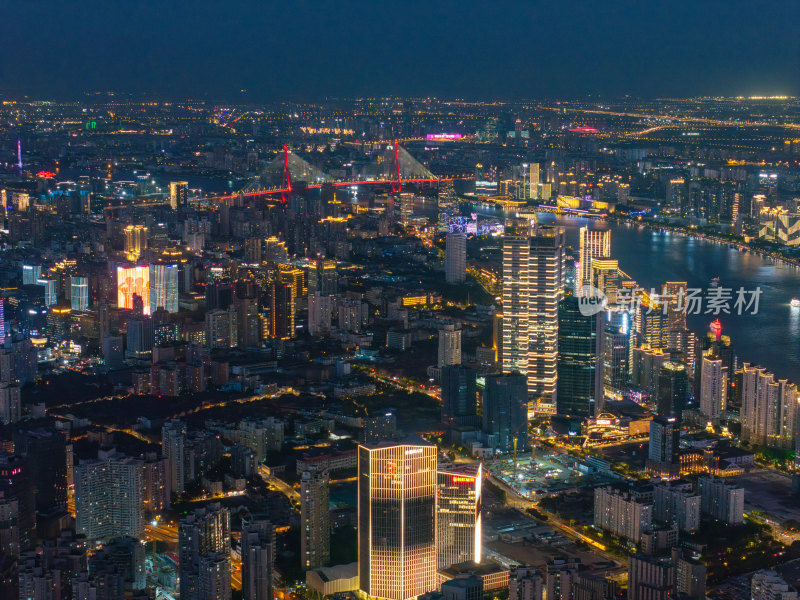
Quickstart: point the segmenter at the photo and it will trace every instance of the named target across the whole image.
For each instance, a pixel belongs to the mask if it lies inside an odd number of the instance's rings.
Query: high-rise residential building
[[[370,596],[392,600],[406,600],[429,592],[437,588],[436,525],[437,452],[435,446],[427,444],[420,439],[382,443],[358,447],[358,502],[359,588]]]
[[[24,456],[28,475],[35,491],[36,509],[39,514],[47,514],[66,510],[67,504],[68,475],[67,470],[67,440],[64,434],[50,423],[39,421],[28,421],[16,428],[13,434],[15,454]]]
[[[573,600],[614,600],[619,597],[618,585],[615,580],[605,578],[599,575],[579,572],[573,580]]]
[[[545,595],[548,600],[571,600],[573,597],[573,588],[580,566],[580,559],[570,558],[568,559],[555,559],[549,562],[546,567],[546,582]]]
[[[178,530],[179,561],[180,567],[180,596],[182,600],[228,600],[230,596],[230,554],[231,546],[230,511],[218,504],[212,504],[196,510],[180,520]]]
[[[775,571],[762,569],[753,574],[750,584],[750,596],[751,600],[798,600],[798,594],[796,590],[792,589],[782,577]]]
[[[268,309],[270,326],[269,336],[274,339],[289,339],[294,337],[295,329],[295,297],[292,285],[284,283],[272,283],[269,288],[268,293]]]
[[[89,302],[88,277],[82,277],[70,276],[70,293],[71,307],[72,311],[86,312],[89,307]]]
[[[599,415],[603,405],[603,385],[604,337],[605,315],[603,311],[590,315],[583,315],[579,308],[579,299],[571,294],[559,303],[558,322],[558,348],[556,406],[556,414],[582,419]]]
[[[658,376],[657,401],[657,411],[660,416],[672,416],[679,420],[688,403],[689,391],[688,376],[684,364],[668,361],[661,366]]]
[[[669,600],[674,597],[675,581],[675,571],[673,563],[669,557],[660,557],[638,554],[629,558],[628,585],[628,600]]]
[[[332,317],[335,298],[329,295],[323,295],[319,292],[315,292],[308,295],[308,321],[309,333],[314,336],[326,336],[330,334],[332,329]]]
[[[750,443],[771,447],[790,449],[794,447],[797,433],[798,409],[800,394],[796,385],[785,380],[776,380],[775,376],[763,368],[744,363],[742,369],[741,393],[742,403],[740,412],[742,425],[741,439]]]
[[[702,513],[728,525],[739,525],[743,524],[744,504],[744,489],[724,480],[711,477],[699,477],[698,482],[698,490],[701,497],[701,509]]]
[[[473,369],[456,365],[446,366],[441,369],[442,423],[451,428],[456,427],[469,426],[474,427],[478,425],[477,410],[477,400],[476,373]]]
[[[578,277],[576,283],[576,292],[578,296],[582,295],[582,287],[593,285],[592,270],[592,259],[607,259],[611,257],[610,231],[592,230],[587,227],[582,227],[579,231],[579,264]]]
[[[439,470],[437,476],[438,497],[437,512],[437,568],[442,569],[467,561],[481,562],[481,494],[482,472],[481,463],[475,465],[461,466]]]
[[[170,313],[177,313],[179,309],[179,301],[178,303],[179,292],[178,281],[179,269],[177,264],[151,264],[149,268],[150,270],[150,305],[153,312],[160,308],[164,309]]]
[[[708,351],[704,354],[701,364],[701,371],[700,376],[702,380],[701,384],[700,411],[705,417],[713,422],[718,422],[721,414],[726,408],[728,383],[728,373],[721,358],[716,358]]]
[[[677,460],[676,454],[678,449],[680,428],[678,421],[675,417],[668,417],[656,416],[650,421],[649,452],[648,457],[650,461],[662,464],[670,464]]]
[[[168,474],[169,488],[170,492],[179,495],[184,491],[186,479],[186,458],[185,454],[186,436],[187,433],[185,424],[181,421],[173,420],[165,423],[162,428],[162,453],[167,459],[169,472]]]
[[[528,440],[528,418],[527,385],[526,378],[517,372],[510,374],[494,374],[485,376],[482,417],[483,421],[483,432],[493,440],[492,446],[501,453],[524,452],[530,448]]]
[[[442,367],[454,365],[460,365],[462,361],[461,352],[461,328],[459,323],[446,323],[439,329],[438,346],[438,367]]]
[[[691,491],[691,484],[683,485],[666,483],[654,487],[654,507],[653,516],[656,521],[669,525],[673,524],[677,525],[680,531],[692,533],[699,531],[701,510],[701,497]]]
[[[227,310],[214,310],[207,312],[205,316],[206,336],[206,346],[210,349],[226,349],[235,348],[238,344],[238,316],[236,311],[232,306]]]
[[[643,533],[650,531],[653,519],[653,504],[643,501],[638,497],[609,488],[594,488],[594,526],[624,538],[634,544],[639,544]]]
[[[144,530],[143,461],[111,451],[100,451],[97,459],[83,461],[74,468],[75,491],[76,531],[85,535],[90,540],[99,540],[122,536],[142,537]]]
[[[445,269],[446,281],[453,284],[464,282],[466,278],[466,235],[461,232],[455,232],[447,234],[445,244]]]
[[[186,207],[188,203],[188,182],[184,181],[177,181],[173,182],[170,182],[169,186],[170,194],[170,207],[174,210]]]
[[[512,568],[509,577],[509,600],[543,600],[545,587],[545,580],[535,567],[520,566]]]
[[[301,474],[300,485],[300,503],[301,513],[300,518],[301,528],[301,569],[306,570],[312,570],[327,566],[330,560],[330,519],[329,493],[329,470],[319,470],[305,471]]]
[[[242,578],[242,600],[273,600],[273,568],[275,557],[275,529],[269,521],[258,519],[242,525],[241,548]]]
[[[123,231],[124,239],[124,252],[126,257],[129,261],[134,262],[138,260],[147,248],[148,234],[148,228],[143,225],[131,225],[126,226]]]
[[[6,551],[13,556],[19,556],[22,552],[32,549],[36,542],[36,507],[34,491],[34,484],[28,472],[29,466],[24,457],[10,453],[0,452],[0,493],[3,499],[3,513],[14,519],[16,523],[8,522],[10,539],[2,543]]]
[[[687,282],[665,282],[662,287],[662,294],[661,301],[667,303],[667,326],[670,331],[678,331],[686,329],[687,300],[688,286]]]

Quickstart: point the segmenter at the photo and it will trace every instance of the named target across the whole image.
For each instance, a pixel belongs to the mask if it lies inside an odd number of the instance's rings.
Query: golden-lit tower
[[[147,247],[147,238],[148,228],[142,225],[127,225],[124,230],[125,243],[124,248],[125,255],[128,260],[132,262],[137,261]]]
[[[436,520],[437,457],[436,447],[418,438],[414,441],[382,442],[378,444],[358,446],[359,588],[369,596],[394,600],[406,600],[435,590],[437,585]]]

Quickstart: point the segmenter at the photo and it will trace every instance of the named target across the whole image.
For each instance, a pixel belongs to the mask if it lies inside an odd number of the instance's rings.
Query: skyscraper
[[[449,427],[472,426],[477,425],[476,394],[476,374],[473,369],[457,365],[442,367],[441,374],[442,402],[442,422]]]
[[[392,600],[404,600],[430,592],[437,588],[436,520],[437,451],[435,446],[426,444],[420,439],[359,446],[358,471],[358,488],[359,588],[370,596]]]
[[[570,295],[559,303],[558,324],[558,372],[556,402],[556,412],[560,415],[582,418],[596,416],[603,408],[603,351],[605,316],[604,311],[586,316],[580,312],[578,298]]]
[[[83,312],[88,310],[89,304],[88,277],[82,277],[70,276],[70,289],[71,309],[74,311],[78,311]]]
[[[676,362],[667,361],[661,366],[658,377],[657,408],[658,414],[662,416],[672,416],[679,420],[687,406],[689,394],[688,376],[684,365]]]
[[[310,570],[328,566],[330,559],[330,517],[329,494],[329,470],[304,471],[301,475],[300,485],[301,529],[301,569]]]
[[[270,337],[274,339],[289,339],[294,337],[295,325],[295,296],[291,284],[281,283],[271,283],[268,294],[268,305],[270,324]]]
[[[178,181],[174,182],[170,182],[169,186],[170,194],[170,206],[173,210],[177,210],[180,208],[186,207],[188,203],[188,182],[184,181]]]
[[[461,331],[460,324],[456,323],[446,323],[439,329],[438,350],[438,367],[442,367],[454,365],[460,365],[462,361],[461,352]]]
[[[169,471],[168,478],[170,492],[179,495],[183,493],[186,479],[185,472],[185,461],[186,427],[184,423],[176,420],[172,420],[165,423],[162,429],[162,454],[167,458]]]
[[[649,460],[658,463],[673,463],[676,458],[676,454],[678,449],[679,435],[679,426],[675,417],[665,416],[657,416],[650,422],[649,443]]]
[[[124,251],[125,255],[129,261],[133,262],[137,261],[147,247],[147,242],[148,228],[142,225],[131,225],[125,227],[123,231],[124,237]]]
[[[506,222],[502,244],[503,248],[502,307],[503,312],[502,325],[502,369],[504,373],[516,372],[526,375],[528,368],[528,334],[529,318],[528,305],[529,297],[530,241],[531,225],[527,219],[511,219]]]
[[[143,463],[139,460],[110,451],[100,451],[97,459],[83,461],[74,470],[75,488],[76,532],[86,535],[88,540],[100,540],[123,536],[141,537],[144,532]]]
[[[744,362],[742,370],[742,401],[741,414],[742,428],[741,439],[751,443],[779,448],[792,448],[797,430],[798,400],[800,396],[796,385],[785,380],[776,380],[773,374],[768,372],[764,368],[756,367]]]
[[[242,525],[241,550],[242,574],[242,600],[273,600],[273,567],[275,555],[275,533],[272,524],[265,520],[255,520]]]
[[[610,258],[611,254],[610,241],[610,231],[591,230],[587,227],[582,227],[579,231],[579,275],[576,282],[576,292],[578,296],[582,295],[582,287],[588,285],[593,285],[592,274],[592,259],[598,258],[599,259]]]
[[[482,472],[481,463],[475,465],[461,466],[439,471],[437,475],[438,498],[437,515],[437,568],[442,570],[455,564],[468,561],[481,562],[481,494]]]
[[[700,376],[702,380],[701,384],[700,411],[705,417],[713,422],[718,422],[721,414],[726,408],[728,381],[728,373],[721,358],[716,358],[707,350],[702,359]]]
[[[42,269],[41,265],[22,265],[22,273],[23,285],[34,285],[42,276]]]
[[[226,600],[230,598],[230,554],[231,546],[230,511],[218,504],[212,504],[196,510],[180,520],[178,530],[179,559],[180,569],[180,596],[182,600],[199,600],[215,599]]]
[[[483,400],[483,429],[484,433],[493,437],[495,449],[503,453],[511,453],[515,451],[523,452],[529,450],[528,435],[528,416],[527,387],[525,377],[516,372],[511,374],[495,374],[486,376]]]
[[[445,244],[445,271],[447,283],[462,283],[466,278],[466,234],[459,232],[454,232],[447,235]]]
[[[178,264],[151,264],[149,277],[150,281],[150,303],[152,312],[161,307],[170,313],[177,313],[179,309],[178,298]]]

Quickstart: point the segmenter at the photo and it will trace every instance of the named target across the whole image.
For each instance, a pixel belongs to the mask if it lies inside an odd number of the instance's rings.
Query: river
[[[659,287],[664,281],[686,281],[689,287],[708,289],[711,279],[718,276],[723,288],[754,290],[758,286],[762,290],[757,314],[688,315],[688,324],[695,333],[701,335],[708,330],[708,324],[717,317],[721,321],[723,335],[730,335],[738,360],[763,366],[780,377],[800,382],[800,308],[790,307],[792,297],[800,297],[800,269],[750,253],[743,253],[722,244],[633,225],[540,213],[538,222],[565,226],[567,244],[577,250],[579,227],[610,230],[612,257],[619,261],[620,268],[633,278],[643,288]],[[502,217],[502,213],[480,206],[479,211],[486,216]]]

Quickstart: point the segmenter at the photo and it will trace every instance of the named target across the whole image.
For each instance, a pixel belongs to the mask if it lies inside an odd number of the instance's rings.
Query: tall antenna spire
[[[18,168],[21,173],[23,166],[21,148],[21,140],[18,139]]]

